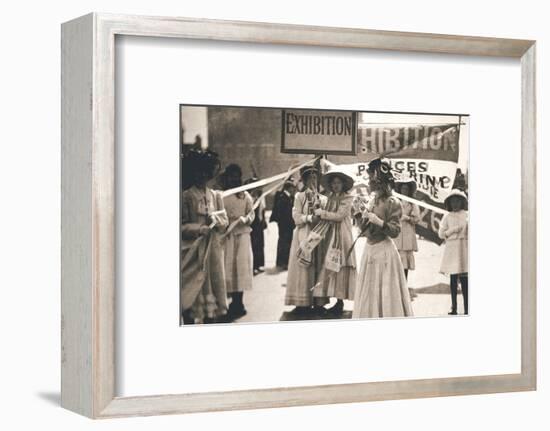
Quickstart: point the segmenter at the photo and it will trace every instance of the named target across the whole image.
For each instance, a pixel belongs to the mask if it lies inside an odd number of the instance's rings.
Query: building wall
[[[290,166],[311,159],[312,155],[302,155],[281,153],[281,139],[282,113],[281,109],[269,108],[242,108],[208,107],[208,134],[209,148],[218,153],[221,157],[223,166],[233,163],[240,164],[245,179],[253,175],[253,170],[259,178],[264,178],[287,171]],[[345,156],[329,157],[330,160],[339,163],[353,163],[355,157]]]

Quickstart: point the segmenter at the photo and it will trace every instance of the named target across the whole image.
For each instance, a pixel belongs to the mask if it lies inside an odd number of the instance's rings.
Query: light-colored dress
[[[333,225],[322,242],[323,252],[336,242],[341,250],[341,266],[339,272],[332,272],[323,267],[319,280],[320,281],[314,291],[314,297],[334,297],[338,299],[344,299],[353,300],[355,294],[356,278],[356,260],[354,248],[352,249],[353,243],[351,214],[353,197],[346,193],[339,195],[332,194],[328,196],[328,200],[326,205],[327,209],[323,210],[320,216],[322,220],[328,221]],[[328,210],[329,207],[337,207],[335,211]],[[336,233],[339,238],[334,238]],[[338,229],[334,228],[338,225]]]
[[[417,237],[416,235],[415,226],[420,220],[420,211],[418,205],[405,201],[401,201],[403,213],[401,219],[401,233],[393,240],[398,250],[404,269],[415,270],[415,263],[414,252],[418,251]]]
[[[254,219],[253,204],[253,200],[248,192],[244,192],[224,197],[224,205],[230,225],[242,216],[246,217],[246,223],[238,223],[232,231],[225,236],[225,273],[227,293],[241,292],[252,288],[253,270],[253,261],[251,241],[251,225]]]
[[[364,234],[367,238],[367,243],[362,256],[359,276],[354,301],[353,318],[401,317],[413,315],[410,297],[400,257],[392,238],[396,238],[401,229],[401,221],[402,209],[400,201],[396,197],[391,196],[385,199],[378,199],[372,210],[376,215],[384,221],[384,225],[380,227],[372,223],[363,224]]]
[[[221,233],[228,225],[227,217],[223,214],[217,216],[219,224],[207,235],[199,238],[200,226],[210,224],[210,214],[224,209],[222,197],[219,193],[208,188],[201,190],[195,187],[191,187],[182,193],[181,206],[181,232],[182,236],[181,251],[182,266],[181,271],[180,298],[182,310],[191,310],[191,316],[200,323],[205,317],[212,318],[223,315],[227,312],[227,300],[224,270],[224,257],[220,239]]]
[[[315,200],[310,199],[306,196],[312,196],[313,192],[306,190],[295,194],[292,216],[296,226],[294,230],[291,244],[288,270],[287,287],[285,297],[285,305],[291,305],[305,307],[312,306],[314,302],[312,289],[315,285],[320,268],[319,265],[318,252],[314,253],[314,258],[312,264],[308,266],[304,266],[299,263],[298,254],[300,243],[306,239],[314,226],[311,223],[315,202],[322,208],[326,205],[326,197],[322,195],[317,195]]]
[[[462,274],[468,272],[468,212],[464,210],[454,212],[450,212],[442,218],[439,229],[439,235],[441,239],[445,240],[444,250],[441,265],[440,272],[447,275],[454,274]]]

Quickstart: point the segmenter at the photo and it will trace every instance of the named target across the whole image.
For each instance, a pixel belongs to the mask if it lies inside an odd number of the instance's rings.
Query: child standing
[[[460,281],[462,291],[464,306],[464,313],[468,315],[468,226],[467,197],[465,193],[457,189],[453,189],[444,202],[445,208],[450,212],[445,215],[441,221],[439,231],[439,237],[445,241],[445,247],[442,259],[440,272],[450,276],[451,306],[450,315],[457,315],[457,305],[458,283]]]
[[[227,292],[231,298],[228,313],[230,319],[236,319],[247,314],[243,301],[244,291],[252,288],[253,268],[253,261],[251,241],[251,225],[254,220],[253,201],[249,193],[245,191],[224,197],[224,204],[229,222],[229,227],[225,237],[225,272]],[[242,170],[237,164],[229,164],[223,174],[225,189],[237,188],[242,185]]]
[[[404,268],[405,278],[408,278],[408,272],[415,269],[415,261],[414,254],[418,249],[415,226],[420,220],[420,212],[419,207],[415,204],[401,199],[401,203],[403,212],[401,218],[401,232],[394,240],[396,246],[398,251]],[[395,182],[395,191],[400,194],[409,197],[413,197],[417,187],[415,180]]]
[[[329,222],[330,226],[323,241],[322,248],[325,255],[324,264],[319,278],[320,282],[314,290],[314,297],[326,298],[334,297],[338,302],[327,311],[336,316],[341,316],[344,308],[344,300],[353,300],[355,292],[356,276],[356,264],[355,253],[353,249],[352,222],[351,214],[353,197],[348,193],[354,183],[353,178],[343,172],[333,170],[324,175],[321,180],[322,187],[328,192],[328,199],[324,209],[318,208],[313,212],[323,220]],[[331,255],[337,258],[331,259]]]

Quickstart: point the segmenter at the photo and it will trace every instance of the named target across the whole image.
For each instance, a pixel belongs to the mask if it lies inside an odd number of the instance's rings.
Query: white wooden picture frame
[[[352,402],[535,390],[536,386],[536,156],[535,41],[335,28],[178,18],[142,17],[92,13],[62,25],[62,386],[62,407],[92,418],[118,417]],[[521,273],[521,373],[513,374],[361,383],[204,393],[130,397],[117,397],[115,393],[115,57],[115,39],[116,35],[125,35],[350,48],[358,48],[516,58],[521,59],[521,136],[522,172]]]

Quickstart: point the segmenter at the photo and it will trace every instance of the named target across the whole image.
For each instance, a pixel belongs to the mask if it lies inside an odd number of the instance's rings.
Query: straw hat
[[[445,199],[444,202],[445,209],[450,212],[450,198],[454,197],[455,196],[460,198],[463,199],[463,208],[467,210],[468,204],[468,198],[466,194],[462,191],[458,189],[453,189]]]
[[[321,184],[325,190],[330,191],[330,184],[333,178],[337,177],[341,179],[343,184],[343,193],[348,191],[354,186],[354,181],[352,177],[340,170],[335,169],[330,171],[324,175],[321,179]]]

